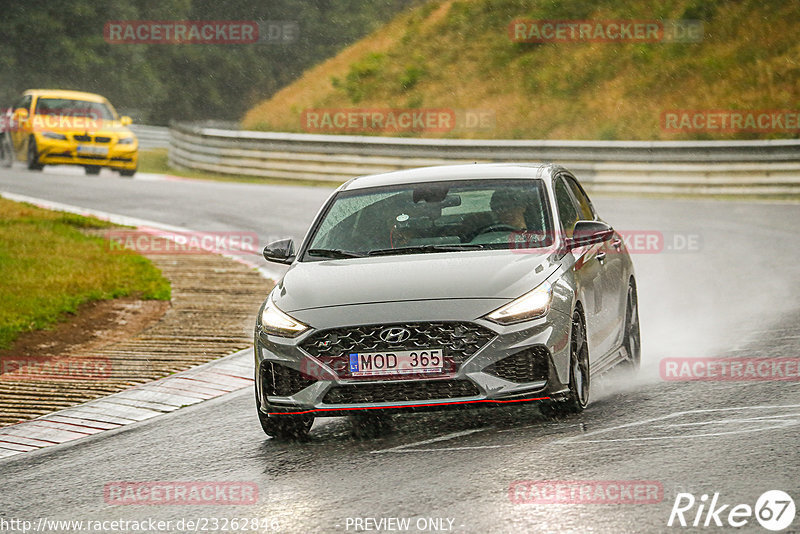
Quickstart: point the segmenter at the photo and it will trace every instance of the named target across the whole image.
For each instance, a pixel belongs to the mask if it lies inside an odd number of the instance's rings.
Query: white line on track
[[[758,432],[768,430],[778,430],[800,424],[800,419],[791,419],[799,414],[790,413],[758,418],[741,418],[737,421],[733,419],[715,419],[705,422],[709,424],[726,424],[726,422],[739,422],[774,423],[770,425],[753,428],[745,428],[729,431],[714,432],[698,434],[688,434],[680,432],[674,435],[658,436],[645,436],[625,438],[593,439],[586,439],[592,436],[610,433],[618,430],[647,425],[653,423],[687,415],[708,414],[719,414],[750,410],[768,410],[800,408],[800,405],[764,405],[760,406],[749,406],[709,409],[704,409],[675,412],[670,414],[589,432],[581,435],[568,437],[555,440],[552,444],[577,443],[599,443],[645,441],[657,441],[717,436]],[[682,425],[677,423],[664,425],[651,425],[651,428],[673,426],[677,427]]]
[[[442,436],[398,446],[386,449],[370,451],[372,454],[389,453],[429,452],[480,449],[507,447],[511,445],[495,445],[473,446],[456,447],[434,448],[426,448],[422,449],[416,448],[411,448],[457,438],[487,430],[489,428],[481,428],[456,432]]]

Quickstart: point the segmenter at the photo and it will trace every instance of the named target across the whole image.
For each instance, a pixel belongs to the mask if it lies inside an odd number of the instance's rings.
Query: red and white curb
[[[0,459],[67,442],[148,419],[254,385],[253,372],[252,347],[231,355],[164,378],[125,390],[121,392],[0,429]]]

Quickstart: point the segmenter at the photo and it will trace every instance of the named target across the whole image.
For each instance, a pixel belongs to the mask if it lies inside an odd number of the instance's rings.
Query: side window
[[[569,176],[565,176],[566,181],[570,188],[574,196],[577,201],[581,220],[593,220],[595,218],[590,200],[583,190],[573,177]]]
[[[30,108],[32,97],[31,95],[27,95],[22,97],[16,101],[13,107],[15,111],[18,109],[25,109],[30,111]]]
[[[578,213],[563,178],[559,177],[556,181],[555,186],[555,193],[558,210],[559,219],[564,229],[567,236],[571,238],[575,224],[579,218]]]

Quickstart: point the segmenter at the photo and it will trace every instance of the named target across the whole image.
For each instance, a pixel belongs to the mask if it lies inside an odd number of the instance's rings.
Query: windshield
[[[71,99],[55,98],[41,98],[37,101],[35,113],[39,115],[47,115],[71,117],[85,117],[100,120],[116,120],[115,113],[104,103]]]
[[[320,258],[411,253],[428,253],[459,250],[520,248],[523,243],[525,248],[545,247],[552,243],[549,214],[542,180],[463,180],[375,188],[340,192],[329,205],[310,240],[304,259],[315,260]]]

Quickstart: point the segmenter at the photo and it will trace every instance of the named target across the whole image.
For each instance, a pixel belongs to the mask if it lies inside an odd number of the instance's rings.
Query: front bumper
[[[294,339],[271,336],[257,330],[255,335],[256,391],[260,411],[269,415],[292,414],[308,414],[316,416],[338,416],[373,410],[384,412],[425,411],[562,399],[567,392],[568,374],[570,317],[552,309],[545,318],[509,326],[501,326],[485,320],[389,323],[312,330]],[[387,350],[371,343],[370,332],[390,326],[430,328],[432,324],[439,329],[430,339],[445,340],[445,357],[449,363],[441,375],[420,377],[352,377],[347,369],[346,353],[369,346],[373,350]],[[446,344],[446,334],[456,332],[454,325],[464,325],[471,331],[482,332],[478,345],[465,348],[457,343]],[[352,343],[320,351],[314,341],[352,329]]]
[[[96,154],[79,153],[78,148],[79,144],[71,139],[65,140],[50,139],[42,136],[37,136],[37,148],[39,152],[39,163],[47,165],[53,165],[58,164],[88,166],[98,166],[121,170],[136,170],[138,162],[138,141],[131,144],[119,144],[112,140],[108,143],[91,145],[100,153]]]

